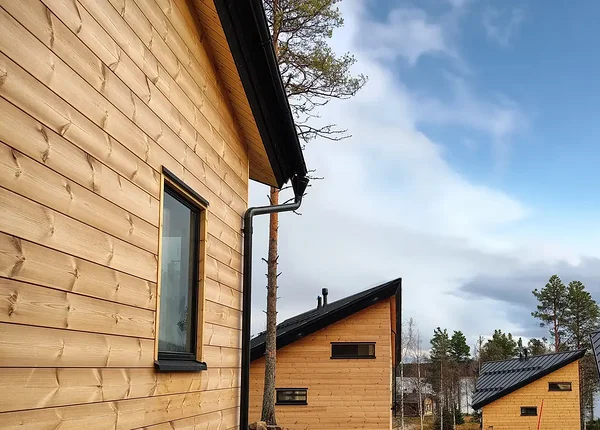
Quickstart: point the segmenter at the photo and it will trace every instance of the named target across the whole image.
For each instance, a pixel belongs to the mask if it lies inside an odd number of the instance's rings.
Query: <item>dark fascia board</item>
[[[531,383],[569,364],[582,358],[585,354],[586,350],[582,349],[572,356],[567,360],[558,363],[518,383],[507,388],[480,402],[472,404],[472,409],[477,410]]]
[[[277,336],[277,350],[345,318],[350,316],[364,309],[392,296],[401,294],[401,279],[397,279],[381,290],[377,290],[353,302],[351,302],[332,311],[321,315],[313,320],[310,320],[294,329]],[[254,361],[265,355],[265,343],[262,342],[251,349],[251,361]],[[377,300],[373,300],[376,296]]]
[[[214,0],[219,17],[258,128],[277,182],[280,187],[295,175],[306,176],[307,171],[301,146],[297,135],[291,110],[284,88],[261,0]]]

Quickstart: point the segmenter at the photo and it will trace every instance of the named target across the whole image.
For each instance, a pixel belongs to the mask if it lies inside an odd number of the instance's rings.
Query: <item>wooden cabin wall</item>
[[[242,216],[248,202],[248,156],[221,85],[185,0],[0,0],[0,428],[63,429],[128,429],[132,428],[233,429],[238,423],[240,365]],[[209,370],[198,373],[157,373],[154,368],[155,319],[157,288],[158,228],[160,202],[160,171],[164,165],[210,203],[207,215],[205,317],[203,355]]]
[[[392,351],[390,331],[390,301],[385,300],[278,350],[277,359],[276,388],[308,388],[308,405],[276,405],[276,413],[278,424],[291,430],[318,429],[391,429],[392,375],[391,363]],[[375,359],[331,359],[331,342],[347,342],[376,342]],[[260,419],[264,381],[264,357],[251,363],[250,382],[250,422]]]
[[[541,417],[541,428],[550,429],[577,430],[581,428],[580,405],[579,360],[565,366],[487,405],[482,408],[483,429],[493,428],[499,430],[537,429]],[[572,384],[572,391],[549,391],[549,382],[568,382]],[[538,416],[520,416],[522,406],[537,407]]]

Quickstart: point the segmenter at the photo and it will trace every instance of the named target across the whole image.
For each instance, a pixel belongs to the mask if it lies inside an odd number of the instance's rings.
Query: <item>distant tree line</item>
[[[402,364],[407,358],[417,364],[429,362],[432,370],[422,377],[420,372],[417,384],[420,399],[423,387],[427,384],[431,387],[436,400],[435,429],[451,429],[463,421],[461,404],[463,397],[461,391],[460,377],[470,372],[473,376],[477,375],[483,362],[510,359],[525,353],[529,356],[586,348],[587,353],[581,362],[580,371],[580,389],[582,424],[588,416],[594,418],[594,394],[600,386],[590,342],[590,334],[600,329],[600,307],[581,281],[574,280],[565,285],[558,275],[552,275],[544,287],[539,290],[535,289],[531,292],[537,300],[536,310],[530,314],[540,322],[540,326],[548,329],[550,337],[532,338],[524,345],[521,337],[515,338],[512,333],[496,329],[491,338],[479,337],[471,357],[471,349],[464,334],[460,331],[453,331],[451,336],[446,328],[436,327],[430,341],[431,347],[429,358],[421,351],[420,338],[415,322],[411,319],[409,323],[409,329],[403,333]]]

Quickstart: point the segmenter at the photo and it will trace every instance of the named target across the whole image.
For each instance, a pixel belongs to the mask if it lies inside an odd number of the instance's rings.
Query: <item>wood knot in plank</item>
[[[77,34],[79,34],[81,32],[83,24],[82,17],[81,13],[78,6],[78,0],[73,0],[74,7],[75,9],[79,20],[79,24],[75,32]]]
[[[10,272],[9,275],[10,278],[13,278],[18,275],[18,274],[22,269],[24,265],[26,260],[25,256],[21,254],[17,258],[17,260],[12,267]]]
[[[114,245],[112,242],[108,245],[110,246],[109,254],[107,260],[107,264],[110,264],[112,261],[114,257],[115,250],[114,249]]]
[[[55,30],[51,11],[46,6],[46,16],[49,23],[50,31],[50,48],[53,49],[55,41]]]
[[[122,50],[120,49],[118,49],[117,56],[117,60],[109,65],[109,68],[114,72],[117,68],[121,62],[122,56]]]
[[[108,111],[105,111],[105,113],[103,117],[100,122],[102,124],[100,124],[102,129],[105,130],[106,126],[108,121],[109,113]]]
[[[127,0],[123,0],[123,5],[119,13],[122,17],[124,17],[126,12]]]
[[[67,181],[65,184],[65,188],[69,195],[71,201],[74,200],[74,195],[71,188],[70,184]]]
[[[133,235],[135,230],[133,217],[132,217],[130,213],[127,213],[127,220],[130,226],[129,231],[128,230],[129,235]]]
[[[130,178],[130,179],[134,183],[137,178],[139,174],[139,167],[136,162],[136,168]]]
[[[19,161],[20,153],[14,149],[10,149],[13,162],[14,162],[16,167],[14,175],[16,178],[20,177],[23,172],[22,166],[20,165]]]
[[[107,67],[103,62],[101,68],[102,80],[100,90],[100,92],[104,93],[108,82],[108,76]]]
[[[6,83],[7,77],[7,71],[4,67],[0,66],[0,86],[1,86]]]
[[[72,121],[70,119],[69,122],[65,124],[61,127],[59,131],[60,135],[64,137],[64,136],[67,132],[71,126],[72,125]]]
[[[12,316],[15,311],[16,311],[18,298],[18,293],[14,292],[13,291],[8,298],[8,302],[10,303],[8,311],[8,316]]]
[[[25,259],[23,255],[23,249],[22,242],[20,238],[15,236],[11,236],[10,239],[11,242],[23,259]]]
[[[135,124],[136,120],[137,114],[137,107],[133,91],[130,91],[130,98],[132,103],[133,109],[132,116],[132,120]]]
[[[77,267],[74,267],[76,268],[72,271],[67,273],[73,275],[69,288],[70,291],[73,291],[76,284],[80,277],[79,271]]]
[[[62,340],[61,343],[61,347],[59,349],[57,356],[60,357],[64,354],[65,346],[66,346],[64,340]]]

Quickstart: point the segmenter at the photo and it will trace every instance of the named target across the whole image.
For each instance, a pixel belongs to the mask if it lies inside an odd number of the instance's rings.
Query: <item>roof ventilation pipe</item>
[[[323,288],[322,290],[323,300],[323,306],[326,306],[328,303],[328,290],[327,288]]]

